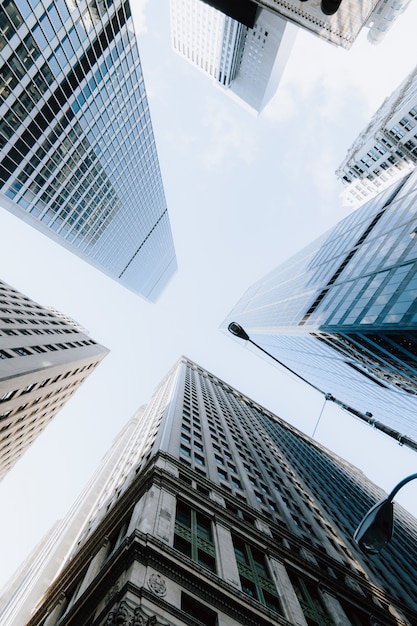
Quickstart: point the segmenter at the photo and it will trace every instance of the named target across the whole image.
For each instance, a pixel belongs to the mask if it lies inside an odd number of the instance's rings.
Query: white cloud
[[[252,130],[253,125],[257,120],[252,118],[246,111],[239,109],[237,104],[236,108],[222,106],[222,99],[217,102],[213,100],[208,107],[202,119],[202,123],[208,133],[208,138],[205,149],[202,153],[203,160],[206,166],[211,168],[228,159],[234,159],[249,163],[255,162],[259,147],[259,141],[256,134]],[[218,94],[222,98],[226,98],[226,94]]]
[[[145,14],[146,6],[150,0],[134,0],[130,4],[132,12],[132,16],[136,33],[137,35],[142,34],[147,32],[147,26]]]

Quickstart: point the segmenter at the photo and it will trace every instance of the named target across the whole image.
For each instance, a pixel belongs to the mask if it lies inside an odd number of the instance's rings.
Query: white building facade
[[[253,28],[249,28],[238,21],[199,0],[170,0],[172,44],[174,51],[211,78],[220,86],[224,88],[227,94],[253,113],[260,113],[275,93],[282,75],[296,35],[296,28],[285,20],[267,11],[259,9]]]
[[[0,280],[0,480],[7,473],[93,370],[107,354],[108,350],[93,340],[68,318],[36,303]]]
[[[376,195],[381,191],[403,177],[412,170],[417,162],[417,66],[384,102],[371,119],[367,127],[361,132],[348,151],[344,160],[336,171],[336,175],[344,185],[344,189],[342,193],[343,203],[347,206],[359,206]]]
[[[409,3],[409,0],[347,0],[342,0],[340,7],[334,15],[325,15],[321,9],[321,3],[310,0],[305,1],[293,0],[255,0],[256,4],[272,12],[323,39],[328,42],[346,49],[350,48],[364,26],[370,28],[368,39],[373,43],[378,43],[388,31],[397,17],[403,12]]]

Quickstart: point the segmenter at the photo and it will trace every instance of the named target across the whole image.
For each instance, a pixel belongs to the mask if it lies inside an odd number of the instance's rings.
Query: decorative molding
[[[165,596],[167,591],[166,586],[165,580],[158,574],[152,573],[148,580],[148,586],[151,591],[156,595],[163,597]]]
[[[105,626],[168,626],[170,625],[160,623],[155,615],[150,616],[146,614],[140,606],[134,605],[126,600],[122,600],[119,604],[110,610],[106,619]]]
[[[106,602],[110,602],[116,595],[119,592],[120,588],[120,581],[117,581],[114,585],[109,591],[106,598]]]

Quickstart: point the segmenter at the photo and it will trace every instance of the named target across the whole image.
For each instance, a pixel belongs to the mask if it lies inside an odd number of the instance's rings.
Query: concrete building
[[[351,535],[367,509],[384,495],[361,472],[193,362],[183,357],[158,387],[149,405],[129,423],[130,439],[123,430],[119,461],[96,497],[73,548],[55,580],[38,604],[27,607],[33,614],[25,623],[29,626],[104,625],[237,626],[319,625],[402,626],[417,623],[417,589],[414,574],[417,522],[400,507],[396,510],[396,531],[392,543],[380,557],[366,558],[356,548]]]
[[[251,286],[225,320],[223,327],[234,321],[242,326],[254,342],[323,392],[331,394],[352,412],[371,413],[369,421],[400,441],[417,449],[416,397],[417,393],[417,212],[415,199],[417,195],[417,171],[407,178],[386,190],[341,221],[332,229]]]
[[[349,149],[343,162],[336,171],[336,175],[345,186],[342,195],[345,206],[359,206],[413,170],[417,161],[417,66],[384,102],[371,119],[368,125],[360,134]]]
[[[109,351],[94,341],[74,322],[66,317],[38,304],[0,280],[0,480],[6,474]]]
[[[231,0],[202,0],[233,17],[236,5],[243,4],[246,9],[245,14],[250,13],[247,5],[257,6],[277,15],[335,45],[349,49],[364,26],[369,28],[368,38],[371,43],[379,43],[397,18],[406,8],[411,0],[342,0],[336,14],[334,11],[336,3],[331,0],[324,0],[314,2],[310,0],[277,0],[249,0],[238,3]]]
[[[151,300],[156,299],[176,269],[176,261],[166,203],[130,7],[128,0],[90,1],[56,0],[52,2],[9,0],[0,6],[2,36],[0,43],[1,84],[0,89],[0,206],[10,211],[131,290]]]
[[[367,38],[371,43],[376,44],[380,42],[385,36],[386,32],[390,29],[392,24],[406,9],[412,0],[388,1],[390,0],[379,0],[375,7],[367,24],[369,30]]]
[[[171,29],[173,50],[198,69],[210,77],[227,95],[252,112],[260,113],[276,92],[294,41],[297,29],[279,16],[263,10],[258,10],[251,28],[200,0],[170,0]]]

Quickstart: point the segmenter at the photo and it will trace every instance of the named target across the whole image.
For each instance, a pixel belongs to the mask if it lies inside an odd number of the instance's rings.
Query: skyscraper
[[[417,193],[417,171],[407,178],[386,190],[341,221],[333,228],[250,287],[229,315],[223,327],[233,320],[242,326],[254,342],[323,391],[331,394],[356,411],[372,413],[373,419],[386,425],[398,439],[417,449],[416,397],[417,393],[417,344],[416,340],[417,318],[417,212],[415,200]]]
[[[108,351],[89,337],[78,324],[59,313],[38,304],[0,280],[0,336],[1,340],[0,361],[0,480],[5,475],[104,357]]]
[[[145,625],[265,626],[276,625],[403,626],[417,623],[416,584],[414,574],[417,522],[399,507],[396,513],[396,532],[391,546],[373,560],[363,557],[351,539],[355,527],[369,506],[384,495],[361,472],[188,359],[182,358],[159,386],[148,406],[136,417],[122,433],[119,462],[92,501],[90,513],[62,569],[42,599],[27,622],[28,626],[71,625]]]
[[[344,185],[343,198],[346,205],[358,206],[395,182],[412,170],[417,162],[417,66],[384,102],[371,119],[368,125],[360,134],[349,149],[343,162],[336,171],[336,175]]]
[[[232,0],[202,0],[208,4],[214,6],[226,14],[233,17],[236,6],[243,4],[246,10],[244,14],[251,14],[248,5],[258,6],[285,19],[331,43],[349,49],[364,26],[369,27],[368,40],[372,43],[379,43],[397,18],[409,6],[410,0],[402,0],[392,3],[388,3],[384,0],[361,0],[357,2],[349,0],[342,0],[338,9],[337,3],[331,0],[321,0],[321,2],[314,2],[307,0],[300,2],[296,0],[249,0],[237,3]]]
[[[58,0],[51,2],[8,0],[1,3],[0,16],[3,33],[0,40],[1,75],[0,122],[0,206],[10,211],[128,288],[151,300],[156,299],[176,268],[176,260],[142,72],[128,0],[94,0],[82,3],[71,0]]]
[[[230,96],[246,108],[256,113],[260,113],[275,93],[282,75],[296,35],[296,28],[281,17],[260,9],[250,27],[199,0],[170,0],[172,43],[174,51],[211,78]]]

